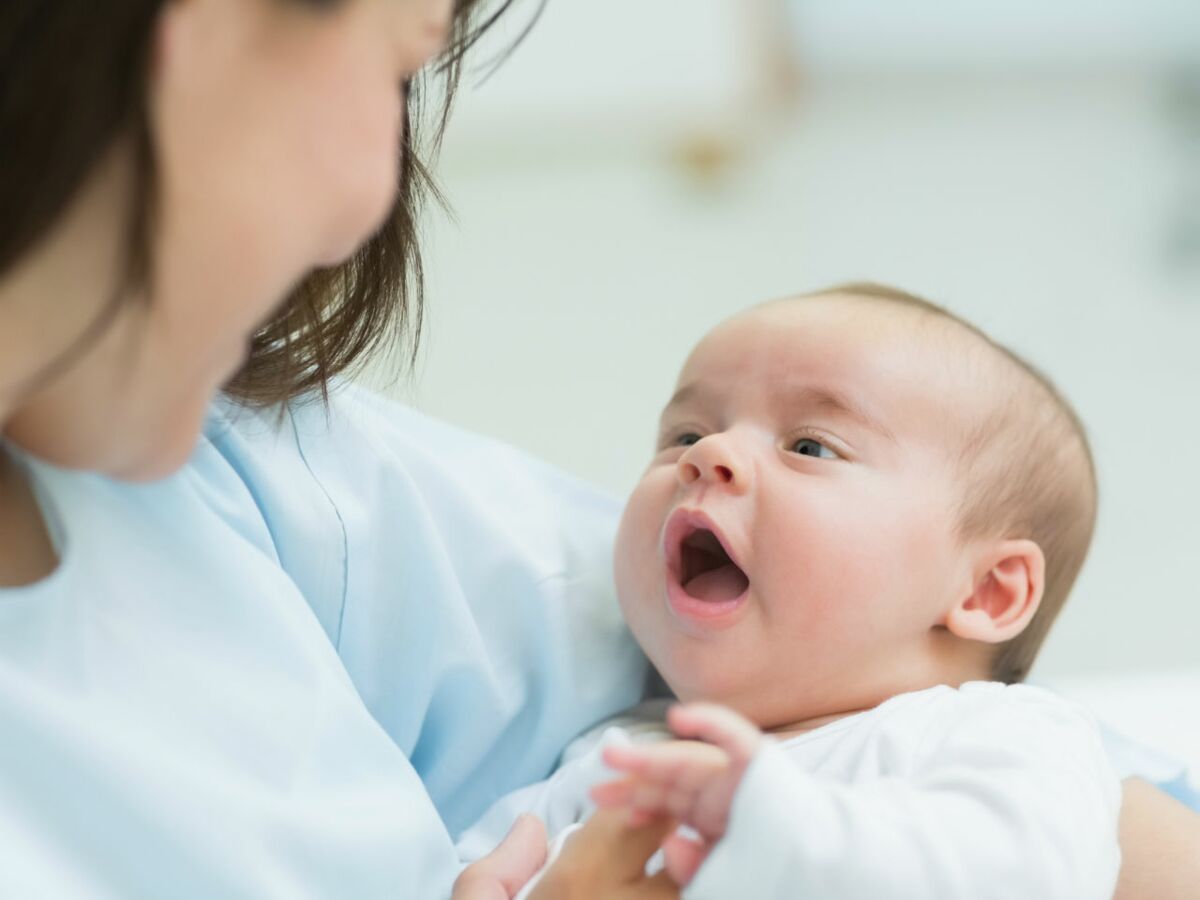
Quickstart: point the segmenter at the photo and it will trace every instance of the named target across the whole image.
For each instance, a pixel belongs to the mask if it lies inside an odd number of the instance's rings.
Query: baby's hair
[[[989,353],[969,352],[963,362],[974,370],[975,380],[991,394],[982,399],[974,421],[966,422],[957,459],[964,485],[959,518],[960,537],[965,540],[991,536],[1030,539],[1040,546],[1046,561],[1044,594],[1038,611],[1021,634],[1000,645],[992,660],[991,678],[1008,683],[1024,681],[1052,624],[1064,604],[1087,555],[1096,522],[1098,494],[1095,466],[1085,430],[1077,414],[1045,374],[973,325],[936,304],[894,288],[868,282],[847,283],[807,296],[814,297],[847,297],[898,306],[945,323]]]

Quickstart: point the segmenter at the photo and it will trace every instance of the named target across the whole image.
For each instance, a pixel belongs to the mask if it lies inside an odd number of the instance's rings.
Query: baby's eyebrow
[[[849,417],[894,443],[896,439],[893,433],[875,416],[846,394],[828,386],[804,385],[784,392],[790,407],[823,409]],[[710,394],[703,382],[697,381],[683,386],[678,389],[663,409],[663,417],[674,408],[693,402],[703,403]]]
[[[663,408],[664,413],[677,406],[683,405],[690,400],[694,399],[699,395],[703,394],[703,388],[700,382],[692,382],[679,388]]]
[[[796,405],[826,409],[850,417],[894,443],[896,439],[892,432],[875,416],[871,414],[860,404],[854,401],[850,396],[826,386],[805,386],[792,393],[791,398]]]

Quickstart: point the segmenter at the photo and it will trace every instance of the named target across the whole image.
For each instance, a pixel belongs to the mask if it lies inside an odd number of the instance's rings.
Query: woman
[[[512,453],[348,391],[321,405],[330,382],[379,344],[419,322],[413,216],[420,177],[407,127],[412,79],[435,57],[451,85],[479,4],[466,0],[7,0],[0,15],[0,555],[0,830],[7,844],[0,893],[16,896],[443,896],[458,873],[450,836],[498,794],[544,773],[571,733],[635,699],[644,670],[600,589],[613,510],[585,489]],[[640,873],[663,828],[637,832],[598,818],[544,880],[538,896],[674,896],[673,888]],[[460,898],[510,895],[539,863],[544,848],[535,825],[523,822],[500,849],[458,880]],[[223,385],[233,402],[211,403]]]

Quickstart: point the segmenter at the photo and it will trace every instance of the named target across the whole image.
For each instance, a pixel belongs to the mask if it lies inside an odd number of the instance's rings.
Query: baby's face
[[[954,471],[955,423],[966,419],[941,339],[918,327],[913,316],[874,304],[829,298],[777,303],[757,308],[718,327],[700,343],[682,370],[676,394],[664,411],[656,454],[626,507],[617,541],[616,574],[622,609],[636,637],[681,700],[708,699],[731,705],[766,728],[874,705],[895,693],[927,685],[945,613],[971,582],[971,570],[955,532],[960,487]]]

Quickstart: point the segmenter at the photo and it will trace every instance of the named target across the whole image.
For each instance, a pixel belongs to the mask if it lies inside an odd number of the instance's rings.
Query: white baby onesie
[[[1106,758],[1094,721],[1086,711],[1048,691],[1030,686],[973,681],[957,689],[944,686],[898,696],[867,712],[852,715],[805,734],[769,744],[755,757],[734,799],[729,828],[683,895],[690,900],[729,898],[870,898],[1070,900],[1108,900],[1114,890],[1120,858],[1116,832],[1121,787]],[[591,786],[614,777],[599,758],[605,745],[665,739],[660,702],[591,731],[572,744],[551,779],[507,795],[459,839],[458,850],[467,863],[492,850],[521,812],[533,812],[547,824],[552,861],[567,836],[595,809],[587,794]]]

